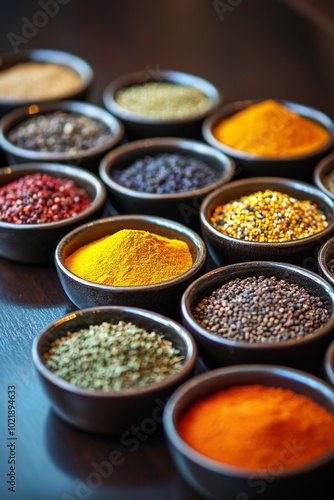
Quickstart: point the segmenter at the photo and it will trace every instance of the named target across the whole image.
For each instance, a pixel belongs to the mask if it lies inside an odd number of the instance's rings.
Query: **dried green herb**
[[[56,339],[52,343],[50,349],[44,355],[45,364],[48,369],[58,376],[73,384],[90,390],[119,391],[148,385],[159,382],[181,370],[183,357],[170,341],[161,334],[154,331],[149,332],[129,322],[120,321],[116,324],[105,322],[99,324],[89,325],[88,329],[81,329]]]

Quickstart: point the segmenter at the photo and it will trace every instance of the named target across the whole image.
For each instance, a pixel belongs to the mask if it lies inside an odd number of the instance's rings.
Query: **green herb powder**
[[[181,370],[183,357],[173,344],[162,335],[154,331],[149,332],[129,322],[120,321],[114,324],[106,322],[100,324],[90,325],[85,329],[80,329],[54,340],[49,351],[44,354],[45,366],[56,375],[75,385],[91,390],[118,391],[140,387],[159,382]]]

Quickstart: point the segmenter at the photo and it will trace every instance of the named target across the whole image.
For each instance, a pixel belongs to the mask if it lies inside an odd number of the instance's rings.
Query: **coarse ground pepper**
[[[329,139],[329,133],[323,125],[292,110],[276,101],[268,99],[252,105],[227,118],[222,119],[213,129],[213,134],[217,140],[235,149],[264,157],[274,157],[295,156],[311,152],[325,145]]]
[[[264,474],[273,469],[277,472],[277,464],[282,471],[309,462],[329,452],[334,448],[334,415],[311,398],[287,388],[255,384],[249,385],[232,386],[214,393],[192,404],[182,416],[178,425],[178,431],[187,444],[203,455],[219,462],[240,467],[262,470]]]
[[[173,344],[161,334],[154,331],[148,331],[130,322],[120,321],[116,323],[105,322],[88,326],[58,338],[52,342],[50,348],[43,356],[46,367],[56,375],[75,385],[92,391],[101,390],[106,392],[132,389],[142,387],[162,381],[178,372],[182,367],[184,358],[180,352]]]
[[[297,285],[275,277],[255,276],[232,279],[215,290],[208,296],[202,299],[194,308],[193,315],[198,324],[210,332],[232,341],[268,343],[299,339],[309,336],[328,322],[329,318],[329,312],[320,297],[311,295],[308,291]]]
[[[305,238],[318,233],[328,226],[328,221],[325,214],[319,209],[316,203],[308,200],[298,200],[293,197],[267,188],[264,192],[260,191],[229,202],[225,204],[216,206],[210,218],[212,225],[219,231],[233,238],[247,241],[260,242],[283,242]]]
[[[218,172],[202,161],[196,158],[189,156],[185,156],[174,153],[162,153],[155,156],[146,155],[145,157],[137,160],[126,168],[117,170],[112,170],[111,175],[112,179],[123,186],[137,191],[158,194],[166,194],[187,192],[193,190],[200,189],[218,180],[220,176]]]
[[[36,114],[23,121],[10,130],[8,134],[8,140],[18,147],[35,151],[69,153],[74,154],[97,147],[105,143],[112,135],[111,129],[101,120],[73,112],[68,112],[59,110],[45,114]]]
[[[59,98],[77,92],[82,86],[82,80],[80,75],[74,70],[67,66],[55,63],[45,62],[30,61],[19,63],[7,69],[0,71],[0,98],[6,98],[29,99],[38,99],[38,100]]]
[[[79,187],[70,178],[55,177],[45,173],[36,173],[23,176],[12,182],[0,187],[0,220],[6,222],[20,224],[38,224],[51,222],[55,222],[75,216],[86,208],[91,204],[91,200],[84,189]]]
[[[168,238],[145,230],[127,229],[122,229],[113,234],[101,238],[81,247],[68,256],[65,261],[66,266],[71,272],[84,279],[97,283],[114,286],[140,286],[158,283],[170,280],[186,272],[193,264],[191,252],[186,242],[181,240]]]
[[[210,106],[210,101],[207,95],[197,88],[168,82],[148,82],[141,84],[137,84],[118,90],[115,95],[115,100],[118,105],[127,110],[146,117],[163,120],[170,120],[187,118],[202,114],[208,110]]]

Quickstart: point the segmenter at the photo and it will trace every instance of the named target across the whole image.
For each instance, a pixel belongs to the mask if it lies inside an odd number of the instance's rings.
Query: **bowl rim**
[[[327,188],[323,182],[323,178],[328,172],[327,171],[334,170],[334,152],[332,152],[320,160],[320,161],[316,166],[313,173],[313,181],[316,186],[324,192],[328,196],[334,200],[334,193],[327,189]]]
[[[230,349],[246,349],[250,351],[271,351],[277,349],[287,349],[300,346],[313,342],[315,338],[323,337],[328,333],[328,329],[334,326],[334,289],[328,282],[316,273],[295,265],[282,262],[270,261],[253,261],[249,262],[240,262],[217,268],[201,276],[192,282],[185,290],[181,298],[181,316],[194,332],[194,335],[205,339],[218,345],[226,347]],[[302,338],[284,340],[284,341],[262,343],[258,342],[237,341],[228,339],[222,336],[217,335],[202,327],[194,318],[192,312],[188,306],[189,296],[193,291],[216,276],[220,277],[231,270],[236,272],[240,270],[240,275],[248,276],[253,271],[261,271],[261,269],[272,269],[273,273],[282,269],[291,273],[291,282],[296,275],[305,277],[310,281],[320,286],[331,299],[332,307],[329,320],[324,325],[308,335]],[[230,278],[219,280],[220,284],[224,283],[230,279]],[[220,286],[218,283],[212,291]]]
[[[287,249],[298,245],[302,246],[307,242],[311,243],[320,239],[318,238],[324,238],[332,233],[334,229],[334,200],[327,195],[316,186],[296,179],[279,177],[264,177],[261,176],[236,180],[218,188],[207,195],[201,204],[199,213],[200,223],[203,229],[217,238],[239,245],[246,248],[254,245],[260,248],[270,250],[274,245],[276,248]],[[327,227],[322,230],[307,237],[283,242],[266,242],[250,241],[234,238],[221,232],[210,223],[208,215],[208,208],[211,203],[223,193],[235,188],[245,186],[247,193],[237,196],[239,197],[261,190],[260,184],[264,185],[263,189],[267,188],[264,186],[276,185],[278,191],[285,188],[292,189],[309,195],[309,197],[316,196],[319,198],[331,213],[331,218]],[[250,190],[254,185],[254,191]]]
[[[334,245],[334,235],[332,235],[329,239],[322,244],[318,253],[318,264],[321,270],[321,271],[325,276],[327,281],[333,286],[334,284],[334,276],[329,270],[327,264],[328,260],[327,253],[329,248]]]
[[[247,161],[255,161],[261,163],[271,162],[298,161],[313,157],[325,152],[334,145],[334,123],[330,117],[321,111],[305,104],[278,98],[272,98],[263,98],[240,100],[222,106],[214,113],[209,116],[203,121],[202,128],[202,135],[205,141],[215,147],[223,151],[228,155],[240,160]],[[231,116],[253,104],[261,102],[267,100],[273,100],[287,107],[288,109],[314,121],[323,126],[327,131],[329,135],[328,141],[321,146],[313,150],[303,154],[278,156],[265,156],[247,152],[229,146],[216,139],[212,132],[213,127],[223,118]]]
[[[63,164],[43,162],[32,162],[13,165],[0,168],[0,180],[2,175],[21,174],[14,178],[15,180],[26,175],[40,172],[48,174],[57,178],[62,177],[72,179],[77,186],[77,180],[83,180],[88,184],[93,187],[95,191],[95,195],[90,204],[83,210],[74,216],[64,219],[58,221],[34,224],[20,224],[12,223],[0,220],[0,228],[17,230],[22,231],[28,231],[48,229],[54,229],[76,223],[95,213],[97,210],[102,209],[107,197],[106,189],[99,177],[89,171],[74,166]],[[9,179],[8,183],[12,182],[13,179]]]
[[[93,289],[106,292],[121,293],[138,292],[138,293],[150,291],[158,293],[162,289],[175,284],[184,282],[194,275],[205,263],[207,256],[207,252],[205,244],[202,238],[193,230],[175,221],[157,216],[137,215],[126,214],[128,215],[123,215],[107,217],[95,220],[77,227],[71,231],[60,240],[55,250],[54,258],[56,266],[62,274],[66,276],[76,283],[84,286],[88,286]],[[75,274],[68,269],[63,261],[62,254],[67,244],[75,239],[77,235],[89,232],[96,225],[107,226],[111,224],[125,221],[135,221],[157,225],[174,231],[187,237],[197,248],[197,257],[190,268],[185,272],[172,279],[157,283],[135,286],[120,286],[106,285],[87,280],[80,277]]]
[[[258,473],[260,469],[241,467],[227,464],[209,458],[198,452],[183,440],[176,429],[174,418],[175,410],[177,411],[181,404],[182,397],[197,386],[201,384],[205,386],[205,383],[213,379],[219,379],[225,375],[236,374],[251,374],[263,376],[263,384],[266,385],[266,375],[272,374],[277,377],[277,381],[281,377],[286,380],[292,378],[300,383],[316,389],[321,392],[323,396],[330,401],[333,399],[334,392],[331,386],[319,378],[306,372],[289,367],[267,364],[268,365],[251,364],[217,368],[195,376],[191,379],[183,383],[171,396],[166,405],[163,415],[163,425],[166,436],[172,445],[184,456],[199,467],[204,467],[214,473],[228,474],[235,477],[246,478],[253,473]],[[279,477],[288,477],[292,475],[307,472],[318,466],[323,464],[334,458],[334,448],[322,455],[303,464],[289,467],[283,470]],[[193,402],[197,399],[193,397]]]
[[[23,49],[16,53],[6,52],[1,57],[1,65],[5,64],[8,68],[24,62],[48,62],[62,65],[71,68],[79,74],[81,80],[81,84],[75,92],[68,92],[62,95],[62,99],[79,94],[91,86],[95,77],[94,71],[91,65],[84,59],[77,55],[67,51],[47,48],[35,48],[31,49]],[[1,105],[18,106],[26,105],[31,102],[42,103],[53,102],[54,98],[43,99],[29,98],[21,98],[9,96],[8,97],[0,95],[0,101]]]
[[[99,398],[107,399],[111,397],[119,399],[144,396],[153,391],[162,390],[176,382],[194,368],[197,360],[198,351],[196,343],[191,334],[178,322],[159,313],[141,308],[129,306],[101,306],[74,310],[46,327],[34,338],[32,346],[32,358],[35,367],[40,374],[51,383],[61,389],[73,394],[94,399]],[[176,373],[159,382],[153,383],[146,386],[118,391],[89,390],[73,384],[58,376],[46,367],[41,358],[40,351],[42,345],[45,340],[58,326],[66,323],[70,323],[75,318],[79,316],[84,320],[86,316],[91,314],[110,313],[111,322],[113,318],[112,314],[118,314],[122,312],[134,320],[138,317],[145,320],[150,319],[155,323],[164,325],[167,328],[172,329],[174,333],[184,341],[187,352],[182,364],[182,368]],[[81,329],[78,325],[77,329]],[[93,322],[91,324],[97,324]]]
[[[80,160],[88,159],[97,155],[106,153],[118,143],[122,138],[124,134],[124,125],[118,118],[114,116],[107,110],[95,104],[83,101],[67,100],[61,100],[38,104],[32,104],[16,108],[5,114],[0,120],[0,145],[6,153],[23,158],[28,161],[75,161],[79,164]],[[81,114],[100,121],[107,125],[111,133],[110,137],[104,143],[86,150],[80,150],[76,153],[64,152],[54,152],[38,151],[17,146],[7,138],[9,132],[17,125],[25,122],[34,115],[38,115],[49,114],[58,111]]]
[[[324,363],[324,368],[327,378],[334,387],[334,338],[328,346],[325,354]]]
[[[194,121],[201,120],[214,110],[223,101],[223,94],[215,85],[205,78],[192,74],[175,70],[163,69],[159,70],[155,76],[146,70],[142,71],[136,71],[119,76],[110,82],[105,88],[102,94],[104,106],[121,119],[125,121],[146,125],[157,125],[189,123]],[[126,109],[118,104],[115,99],[115,95],[118,90],[134,85],[147,83],[148,81],[165,82],[169,82],[197,88],[200,90],[209,98],[210,104],[206,110],[200,113],[188,117],[173,119],[167,119],[151,118]]]
[[[231,180],[235,173],[236,168],[234,160],[215,148],[196,140],[170,137],[142,139],[123,144],[109,152],[101,161],[99,167],[99,174],[103,181],[109,188],[129,197],[147,200],[171,200],[204,195],[211,191],[214,187],[223,185]],[[160,147],[162,148],[161,153],[165,152],[164,147],[179,148],[179,154],[185,156],[190,156],[194,153],[207,155],[221,163],[224,167],[223,177],[218,180],[207,185],[202,188],[183,192],[157,194],[138,191],[125,187],[113,179],[110,174],[112,169],[112,164],[120,158],[125,157],[129,153],[138,151],[138,157],[132,161],[143,158],[145,155],[149,155],[151,150]],[[155,156],[160,153],[154,153]],[[140,154],[141,149],[144,151]]]

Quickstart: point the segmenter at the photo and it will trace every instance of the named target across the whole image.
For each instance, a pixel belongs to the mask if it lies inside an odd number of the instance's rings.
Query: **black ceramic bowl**
[[[77,186],[85,189],[92,201],[88,207],[73,217],[54,222],[35,224],[19,224],[0,221],[0,256],[15,261],[25,263],[44,263],[53,261],[55,248],[62,237],[77,226],[101,216],[106,199],[106,190],[100,179],[90,172],[68,165],[45,163],[28,163],[0,169],[0,186],[6,185],[26,175],[37,173],[45,173],[54,177],[63,177],[73,180]]]
[[[320,247],[331,235],[334,231],[334,205],[332,200],[316,187],[310,184],[285,178],[261,177],[234,181],[210,193],[204,200],[200,209],[200,219],[203,237],[207,245],[209,253],[217,267],[231,263],[261,260],[268,260],[294,263],[313,270],[317,270],[317,254]],[[210,223],[210,218],[216,206],[226,203],[265,189],[282,192],[299,200],[308,200],[316,203],[318,207],[327,217],[329,224],[325,229],[309,237],[285,242],[257,242],[243,240],[231,237],[219,231]]]
[[[331,192],[329,188],[328,183],[326,180],[326,176],[330,174],[334,169],[334,153],[324,157],[318,164],[315,169],[313,175],[313,181],[315,185],[329,197],[334,200],[334,192]]]
[[[328,382],[333,386],[334,386],[334,339],[328,347],[325,355],[324,366],[325,376]]]
[[[112,81],[105,89],[103,93],[103,101],[106,108],[123,122],[125,126],[127,136],[132,139],[137,139],[151,137],[174,137],[201,138],[201,126],[204,119],[215,110],[222,100],[222,96],[220,92],[213,84],[206,80],[197,76],[177,71],[165,70],[159,70],[158,72],[142,71],[133,72],[119,77]],[[119,90],[136,85],[141,85],[148,82],[167,82],[185,86],[195,88],[203,92],[209,99],[210,103],[207,109],[203,112],[194,116],[181,119],[157,119],[143,115],[138,114],[128,110],[118,104],[115,97]]]
[[[326,281],[316,274],[297,266],[283,263],[264,261],[234,264],[211,271],[191,283],[182,296],[181,305],[182,322],[194,336],[199,346],[199,352],[207,366],[212,367],[251,363],[284,365],[312,372],[316,372],[322,364],[325,351],[334,334],[334,290]],[[212,292],[231,280],[238,278],[242,279],[254,276],[275,277],[304,288],[310,295],[320,297],[330,316],[326,324],[303,338],[263,343],[259,342],[235,341],[213,333],[201,326],[194,317],[194,309],[201,300],[211,295]]]
[[[32,104],[39,104],[48,101],[64,99],[70,99],[85,100],[92,85],[94,77],[94,73],[92,67],[83,59],[73,54],[58,50],[44,49],[32,49],[30,50],[24,50],[13,53],[4,54],[1,58],[0,63],[0,71],[13,67],[17,64],[28,62],[49,63],[53,63],[68,67],[75,71],[80,77],[81,83],[76,90],[70,93],[60,94],[56,97],[48,99],[38,98],[25,98],[0,96],[0,115],[3,115],[17,107]]]
[[[38,105],[33,105],[16,109],[5,115],[0,121],[0,144],[10,165],[11,164],[32,162],[54,162],[65,163],[83,168],[88,169],[97,173],[99,162],[103,156],[119,143],[123,136],[124,128],[120,121],[104,109],[91,103],[67,100]],[[90,118],[102,121],[110,130],[110,137],[100,145],[92,148],[72,153],[68,152],[49,152],[37,151],[17,146],[8,139],[9,132],[16,126],[25,121],[34,115],[42,115],[55,112],[58,111],[63,111],[67,113],[75,113],[86,116]]]
[[[318,268],[319,274],[323,277],[334,287],[334,274],[330,270],[328,263],[334,258],[334,237],[332,237],[328,240],[322,244],[318,253]]]
[[[92,223],[82,225],[65,236],[59,243],[56,249],[55,256],[56,269],[63,288],[72,302],[79,308],[96,307],[108,305],[142,307],[179,319],[180,303],[182,294],[191,281],[203,274],[206,262],[206,248],[201,238],[192,230],[176,222],[167,219],[148,216],[125,215],[97,220]],[[193,258],[193,265],[189,270],[175,278],[164,282],[142,286],[112,286],[100,284],[83,279],[71,272],[65,265],[66,258],[80,247],[108,235],[114,234],[122,229],[134,229],[145,230],[164,237],[182,240],[187,243]]]
[[[235,160],[237,166],[241,171],[242,177],[274,176],[287,177],[308,182],[312,182],[313,171],[319,161],[332,150],[334,142],[334,123],[328,116],[321,112],[308,106],[278,99],[275,100],[295,112],[320,124],[326,128],[329,134],[329,140],[327,144],[311,152],[302,155],[278,157],[263,157],[236,149],[228,146],[217,139],[213,134],[213,130],[220,121],[231,116],[255,103],[262,101],[258,99],[256,100],[247,100],[234,102],[223,106],[203,122],[202,129],[202,134],[205,140],[211,145],[217,148]]]
[[[124,307],[101,307],[75,311],[56,321],[35,337],[32,349],[33,362],[39,374],[41,382],[50,400],[54,411],[63,419],[71,425],[90,432],[105,434],[121,434],[128,431],[131,436],[132,426],[143,426],[143,433],[146,424],[150,427],[150,431],[157,429],[161,422],[161,414],[167,398],[175,388],[191,376],[195,366],[197,354],[196,345],[191,336],[181,325],[165,317],[143,309]],[[76,331],[89,325],[100,324],[104,321],[114,323],[121,321],[130,322],[148,331],[155,331],[171,341],[184,357],[183,367],[178,373],[167,378],[163,381],[140,388],[118,391],[105,392],[100,390],[90,391],[75,385],[57,376],[46,367],[42,355],[49,350],[51,342],[55,339],[64,336],[69,331]]]
[[[105,156],[100,163],[99,174],[109,193],[110,202],[119,213],[128,214],[144,214],[164,217],[167,213],[169,218],[175,220],[196,230],[199,230],[199,208],[202,201],[208,193],[230,181],[235,173],[234,162],[222,153],[200,142],[191,140],[170,138],[154,138],[152,139],[140,140],[119,146]],[[202,161],[219,174],[219,180],[200,189],[180,193],[164,194],[149,193],[137,191],[123,186],[113,178],[113,171],[127,168],[134,162],[147,156],[156,156],[163,153],[176,154],[193,158]]]
[[[286,388],[310,398],[334,415],[334,393],[330,386],[319,379],[304,372],[273,365],[253,365],[237,366],[213,370],[195,377],[176,390],[165,407],[163,423],[167,442],[176,466],[183,478],[205,499],[218,500],[248,500],[257,498],[265,500],[313,500],[321,495],[321,499],[328,500],[332,497],[332,476],[334,460],[334,449],[319,458],[301,465],[284,468],[284,452],[281,461],[274,456],[271,469],[263,472],[252,469],[231,466],[212,460],[197,452],[182,439],[178,431],[178,424],[183,414],[197,401],[223,389],[238,385],[260,384],[270,386]],[[286,444],[282,442],[283,451]]]

